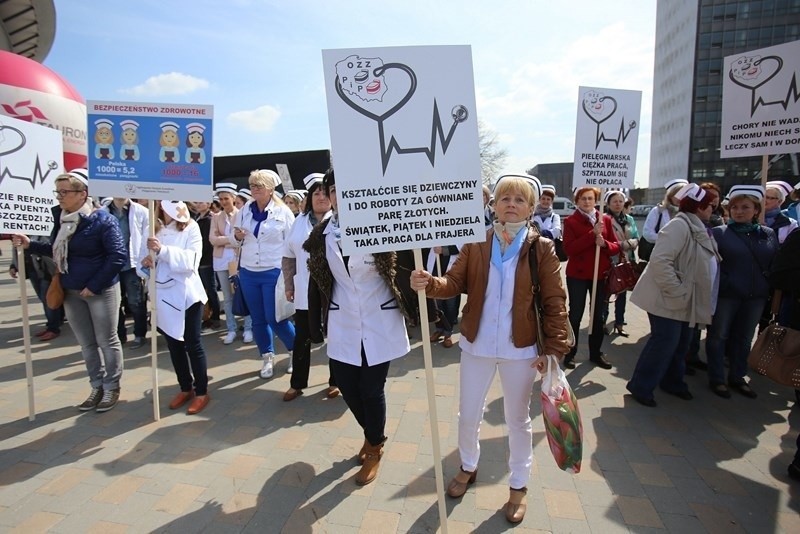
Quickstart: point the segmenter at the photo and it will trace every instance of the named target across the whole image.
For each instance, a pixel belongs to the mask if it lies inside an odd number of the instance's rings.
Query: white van
[[[570,199],[563,197],[556,196],[553,202],[553,209],[554,213],[558,214],[562,219],[571,215],[577,209],[574,203]]]

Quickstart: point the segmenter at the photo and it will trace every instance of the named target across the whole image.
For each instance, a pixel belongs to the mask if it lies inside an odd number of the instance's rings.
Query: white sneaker
[[[247,344],[253,342],[253,334],[252,330],[245,330],[243,336],[243,342]]]
[[[262,355],[263,365],[259,375],[263,379],[267,379],[273,377],[273,365],[274,353],[266,353]]]
[[[289,357],[287,370],[287,374],[291,374],[293,373],[293,369],[292,356],[290,355]]]
[[[228,331],[224,339],[223,340],[223,344],[228,345],[234,342],[234,341],[236,337],[236,332],[234,331]]]

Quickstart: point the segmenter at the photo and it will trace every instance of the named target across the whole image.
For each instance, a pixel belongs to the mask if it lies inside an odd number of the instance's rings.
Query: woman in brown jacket
[[[455,263],[444,277],[432,277],[427,271],[415,271],[412,276],[412,289],[425,289],[428,297],[448,298],[463,292],[469,294],[461,325],[461,358],[459,412],[459,448],[462,468],[448,486],[447,493],[452,497],[461,497],[475,480],[480,451],[479,431],[487,394],[495,374],[499,372],[504,396],[504,414],[509,433],[510,498],[503,509],[507,519],[514,524],[522,521],[526,510],[525,499],[532,461],[532,427],[529,409],[532,387],[538,370],[543,370],[548,354],[561,358],[568,351],[567,332],[566,294],[561,281],[560,266],[552,241],[541,237],[529,222],[541,188],[537,179],[529,176],[504,176],[497,183],[495,189],[496,219],[484,242],[465,245]],[[537,330],[532,277],[529,259],[530,253],[535,253],[544,314],[544,340],[539,340],[542,352],[537,349]]]

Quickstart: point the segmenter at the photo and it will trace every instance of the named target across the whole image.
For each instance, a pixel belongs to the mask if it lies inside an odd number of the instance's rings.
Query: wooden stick
[[[149,255],[152,261],[152,265],[148,279],[149,304],[151,325],[151,353],[152,387],[153,413],[155,422],[160,420],[158,368],[157,354],[158,352],[157,346],[158,342],[156,300],[156,285],[155,281],[156,271],[156,258],[155,251],[150,250]],[[156,216],[155,211],[155,200],[148,200],[149,220],[149,237],[155,237]]]
[[[432,354],[430,342],[430,333],[425,292],[424,289],[418,291],[418,299],[421,331],[429,410],[429,419],[432,439],[435,480],[441,530],[442,534],[447,534],[447,515],[444,497],[444,489],[440,443],[438,428],[438,420],[435,396],[434,379],[432,365]],[[416,270],[424,270],[421,249],[417,248],[413,250]]]
[[[593,319],[595,304],[597,296],[598,273],[599,269],[600,251],[601,247],[597,244],[594,263],[593,278],[589,314],[589,331],[591,332],[593,328]],[[596,223],[602,224],[604,205],[604,198],[603,191],[601,188],[599,211],[599,215]]]
[[[25,360],[29,413],[28,417],[29,421],[34,421],[36,416],[35,412],[34,391],[34,379],[33,375],[29,317],[28,302],[26,283],[26,270],[23,246],[16,247],[17,263],[17,276],[19,283],[22,312],[22,324]]]
[[[769,166],[769,155],[762,155],[761,183],[761,185],[766,192],[766,184],[768,180]],[[761,204],[761,210],[759,216],[759,223],[763,225],[765,222],[765,205],[766,199],[762,197]]]

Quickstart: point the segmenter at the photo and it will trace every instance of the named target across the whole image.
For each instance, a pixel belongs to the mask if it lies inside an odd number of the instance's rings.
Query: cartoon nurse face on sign
[[[95,144],[95,158],[108,160],[114,159],[115,155],[113,146],[114,138],[112,130],[113,122],[107,119],[99,119],[95,121],[96,131],[94,136]]]
[[[167,121],[160,124],[162,131],[159,140],[161,147],[159,154],[159,158],[161,162],[170,163],[176,163],[180,162],[179,137],[177,131],[179,127],[177,123],[171,121]]]

